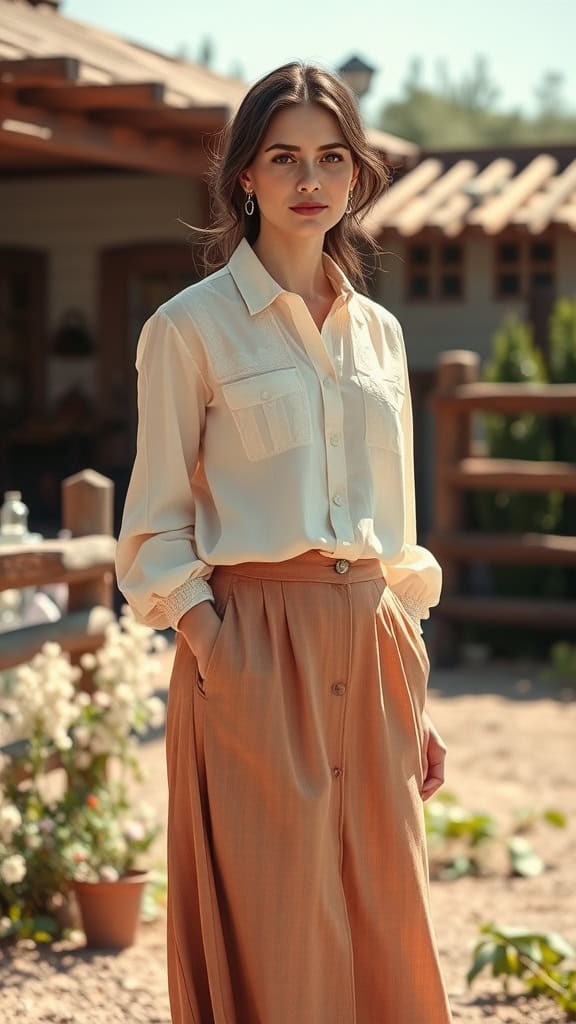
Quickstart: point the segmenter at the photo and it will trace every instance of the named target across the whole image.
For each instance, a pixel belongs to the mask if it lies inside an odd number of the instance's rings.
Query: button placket
[[[345,485],[341,482],[346,480],[345,452],[340,442],[341,434],[334,429],[336,425],[341,426],[343,419],[342,399],[337,383],[332,377],[324,376],[322,383],[322,389],[324,405],[325,423],[329,423],[329,443],[325,443],[327,476],[331,505],[342,510],[345,516],[347,502]],[[338,522],[331,516],[337,538],[345,536],[350,529],[349,522],[343,524],[345,528],[338,528]]]
[[[326,459],[327,489],[330,521],[339,547],[344,543],[353,543],[355,539],[354,528],[349,511],[346,487],[347,471],[343,433],[344,416],[338,376],[338,370],[319,332],[310,328],[312,322],[304,303],[291,301],[293,297],[283,294],[292,320],[318,377],[324,414],[324,443]],[[337,355],[336,360],[341,368],[342,360]]]

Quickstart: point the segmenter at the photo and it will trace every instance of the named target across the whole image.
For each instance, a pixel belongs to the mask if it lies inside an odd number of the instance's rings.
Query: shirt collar
[[[246,238],[243,237],[231,255],[227,265],[251,315],[257,314],[269,305],[281,294],[290,294],[269,273]],[[355,295],[354,287],[341,269],[327,253],[323,251],[322,255],[325,272],[335,286],[337,294],[342,295],[344,302],[349,302]]]

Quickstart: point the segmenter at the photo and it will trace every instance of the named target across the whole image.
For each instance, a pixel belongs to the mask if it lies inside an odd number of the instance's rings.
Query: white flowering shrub
[[[64,751],[73,745],[68,731],[80,713],[80,709],[76,702],[76,684],[83,673],[78,666],[71,665],[68,656],[63,655],[60,644],[48,641],[29,663],[17,667],[13,672],[13,683],[9,689],[5,684],[1,691],[8,690],[9,697],[4,696],[0,708],[0,744],[5,745],[26,738],[39,747],[34,752],[43,755],[49,747]]]
[[[49,941],[60,933],[57,914],[68,886],[69,869],[64,856],[64,850],[71,837],[67,811],[57,802],[44,802],[33,783],[26,787],[7,787],[3,794],[0,806],[0,936],[13,935],[32,937],[38,941]]]
[[[67,876],[80,881],[116,881],[137,865],[140,856],[146,852],[157,835],[160,827],[153,807],[142,800],[136,808],[131,807],[122,784],[105,789],[98,789],[87,794],[83,802],[76,801],[70,816],[71,836],[69,843],[63,846],[62,854],[67,867]]]
[[[152,655],[164,649],[167,641],[152,629],[136,622],[128,605],[122,605],[120,619],[107,627],[103,645],[93,654],[85,653],[75,667],[58,643],[48,642],[28,663],[0,676],[0,766],[5,781],[0,797],[0,935],[19,935],[47,941],[63,933],[56,912],[74,878],[114,880],[131,868],[138,856],[146,851],[160,829],[152,809],[146,805],[131,808],[126,786],[127,776],[142,779],[137,753],[139,737],[164,724],[164,702],[154,694],[161,666]],[[49,800],[45,790],[47,759],[56,752],[66,771],[69,785],[63,798]],[[121,769],[121,780],[111,783],[109,769],[111,761]],[[88,689],[78,688],[82,678],[88,682]]]
[[[136,776],[140,776],[137,754],[137,738],[152,729],[163,725],[165,716],[164,702],[154,694],[161,668],[157,660],[150,657],[150,653],[162,651],[168,642],[149,627],[137,623],[128,605],[123,605],[119,621],[111,623],[105,630],[105,644],[93,654],[84,654],[80,660],[81,667],[90,675],[93,687],[92,693],[81,691],[75,697],[76,712],[71,736],[73,741],[70,756],[62,758],[72,777],[77,773],[86,778],[90,773],[96,782],[109,758],[113,758]]]

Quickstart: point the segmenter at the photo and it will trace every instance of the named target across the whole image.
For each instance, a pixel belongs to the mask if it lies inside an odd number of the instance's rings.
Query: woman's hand
[[[445,761],[447,747],[435,727],[428,713],[424,711],[423,715],[424,735],[424,766],[425,776],[421,794],[423,801],[428,799],[444,784]]]
[[[209,600],[204,600],[184,614],[178,624],[178,629],[184,636],[197,661],[199,674],[203,677],[217,636],[222,625],[222,621],[214,608],[213,602]]]

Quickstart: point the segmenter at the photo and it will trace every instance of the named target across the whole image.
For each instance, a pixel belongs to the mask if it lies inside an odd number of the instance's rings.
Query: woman
[[[137,446],[117,549],[117,581],[139,622],[178,631],[165,730],[168,773],[168,982],[174,1024],[444,1024],[451,1019],[431,923],[423,802],[442,784],[446,748],[425,710],[429,662],[420,624],[440,598],[441,568],[431,553],[416,543],[411,399],[402,329],[393,314],[351,284],[364,281],[358,250],[373,244],[356,219],[387,189],[390,175],[366,140],[354,98],[342,81],[320,67],[294,62],[273,71],[250,88],[236,114],[210,176],[216,219],[203,247],[208,275],[162,304],[144,325],[137,350],[139,412]]]

